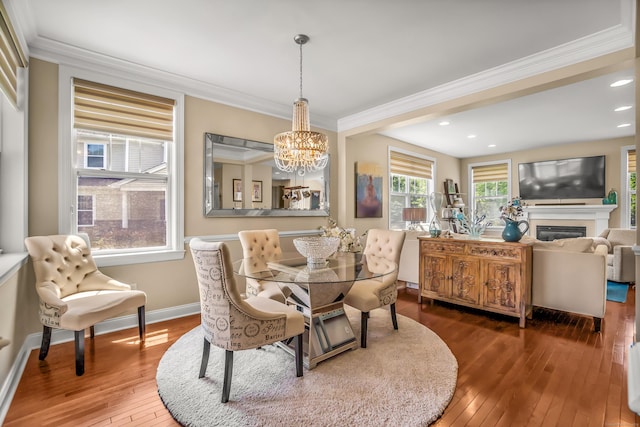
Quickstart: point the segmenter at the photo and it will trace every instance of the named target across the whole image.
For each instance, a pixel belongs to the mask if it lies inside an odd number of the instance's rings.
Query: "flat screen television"
[[[519,184],[519,196],[524,199],[570,199],[605,198],[605,155],[597,156],[522,163],[518,164]]]

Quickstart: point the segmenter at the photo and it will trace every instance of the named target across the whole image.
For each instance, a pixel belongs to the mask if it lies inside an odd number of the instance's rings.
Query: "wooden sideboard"
[[[500,239],[482,239],[478,240],[451,238],[435,238],[419,236],[419,303],[424,297],[439,300],[492,312],[518,317],[520,327],[525,328],[525,318],[531,315],[532,246],[527,244],[506,242]]]

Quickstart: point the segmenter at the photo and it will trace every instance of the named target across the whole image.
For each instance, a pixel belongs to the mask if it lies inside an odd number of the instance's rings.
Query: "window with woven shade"
[[[510,160],[490,163],[470,165],[469,170],[471,194],[470,195],[470,205],[475,215],[479,216],[483,216],[495,226],[503,225],[500,219],[500,207],[506,205],[509,199],[510,167]]]
[[[118,87],[85,79],[73,78],[71,86],[73,157],[73,174],[75,178],[75,195],[72,210],[74,214],[72,227],[74,232],[83,232],[89,235],[92,247],[97,255],[133,251],[145,251],[168,250],[176,239],[172,234],[175,209],[170,199],[175,165],[174,154],[176,100],[152,94]]]
[[[0,87],[3,92],[16,108],[18,105],[18,68],[26,68],[28,64],[27,60],[21,48],[14,30],[4,5],[0,1]]]
[[[432,217],[433,213],[428,203],[428,195],[434,190],[433,179],[434,160],[429,158],[398,151],[390,150],[389,156],[390,197],[389,208],[389,229],[406,229],[409,224],[403,218],[403,208],[418,208],[425,209],[427,213],[427,221]]]

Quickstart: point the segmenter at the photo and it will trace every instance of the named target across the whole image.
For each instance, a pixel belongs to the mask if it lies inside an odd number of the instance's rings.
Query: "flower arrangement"
[[[523,208],[527,204],[519,197],[515,197],[510,200],[506,206],[500,206],[501,218],[504,220],[508,220],[517,221],[524,213]]]
[[[322,236],[329,236],[338,237],[340,240],[340,245],[337,251],[344,252],[358,252],[362,250],[362,245],[361,241],[362,237],[366,236],[366,232],[359,236],[356,236],[356,232],[355,228],[343,228],[338,226],[336,221],[331,218],[328,219],[329,225],[327,226],[321,226]]]

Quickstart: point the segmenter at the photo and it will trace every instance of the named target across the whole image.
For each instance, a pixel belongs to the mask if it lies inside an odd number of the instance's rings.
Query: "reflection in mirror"
[[[273,157],[273,145],[265,143],[209,133],[205,133],[204,150],[204,216],[211,217],[253,216],[329,216],[329,180],[330,164],[322,170],[302,174],[281,172],[276,166]]]

